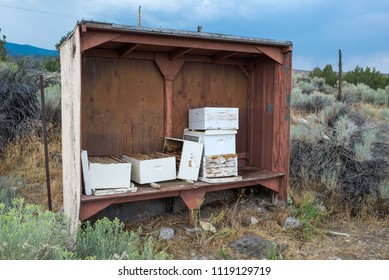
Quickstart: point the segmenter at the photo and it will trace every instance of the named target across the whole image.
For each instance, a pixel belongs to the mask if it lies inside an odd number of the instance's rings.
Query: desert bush
[[[141,231],[135,232],[131,231],[129,232],[124,229],[124,224],[117,219],[110,221],[106,218],[97,221],[93,224],[87,222],[80,226],[75,240],[71,234],[71,225],[69,219],[61,214],[43,210],[41,206],[30,204],[25,204],[23,199],[14,199],[10,206],[0,202],[0,259],[7,260],[78,259],[136,259],[140,260],[149,259],[167,259],[169,256],[162,251],[157,252],[155,239],[151,236],[142,241]]]
[[[292,104],[292,108],[298,111],[308,113],[317,112],[332,104],[334,101],[334,97],[329,95],[324,94],[319,92],[315,92],[309,95],[303,94],[304,93],[299,94],[296,89],[292,94]],[[294,96],[293,93],[294,93],[296,94]]]
[[[333,87],[336,85],[338,78],[337,72],[333,71],[332,65],[328,64],[323,68],[323,70],[322,71],[320,67],[316,67],[309,73],[309,77],[313,78],[316,77],[323,78],[327,84]]]
[[[385,90],[379,88],[379,89],[375,90],[364,84],[359,84],[355,85],[350,83],[345,82],[343,89],[343,101],[347,103],[356,103],[360,102],[367,103],[378,106],[387,106],[389,102],[389,96]]]
[[[51,124],[56,128],[60,128],[61,126],[61,88],[59,84],[50,84],[44,89],[45,93],[46,117],[47,122]],[[39,94],[39,106],[41,107],[40,91]]]
[[[335,88],[327,84],[324,78],[318,77],[314,77],[313,76],[312,81],[315,86],[317,92],[318,91],[325,94],[330,95],[334,95],[335,93]]]
[[[347,106],[348,105],[344,103],[335,101],[337,102],[335,102],[329,106],[325,107],[323,111],[319,113],[320,118],[323,122],[324,123],[332,127],[333,127],[336,121],[341,117],[350,113],[351,107]]]
[[[17,197],[18,193],[18,188],[14,186],[8,178],[4,176],[1,176],[0,179],[0,203],[7,205],[5,206],[10,206],[14,198],[15,199]]]
[[[117,219],[110,221],[106,217],[91,224],[88,220],[80,229],[77,236],[77,240],[75,248],[75,254],[77,258],[86,259],[99,259],[101,260],[108,259],[165,259],[169,256],[163,252],[155,252],[155,242],[152,236],[150,236],[143,242],[141,242],[141,231],[135,232],[129,232],[124,230],[124,224]]]
[[[350,103],[348,104],[360,102],[362,99],[362,94],[367,91],[371,90],[372,89],[364,84],[360,84],[356,85],[351,83],[345,82],[343,82],[343,102]]]
[[[301,234],[304,239],[310,239],[314,233],[320,231],[318,227],[329,213],[323,209],[322,205],[316,202],[315,196],[311,193],[305,192],[302,198],[301,203],[298,208],[292,207],[291,211],[294,217],[300,221],[302,225],[298,230],[301,231]]]
[[[70,229],[70,224],[66,217],[49,211],[44,211],[42,207],[35,205],[26,205],[22,199],[14,199],[10,208],[4,204],[0,204],[0,259],[5,260],[32,260],[57,259],[59,255],[64,255],[67,250],[71,248]]]
[[[2,137],[0,140],[0,153],[1,153],[6,142],[14,138],[18,135],[25,133],[29,128],[29,123],[31,119],[39,118],[39,111],[36,93],[38,89],[38,77],[35,72],[33,63],[28,60],[22,60],[15,62],[16,67],[14,66],[7,67],[0,69],[0,79],[2,82],[0,85],[0,134]]]
[[[375,90],[371,89],[372,90],[368,90],[362,93],[362,100],[363,102],[372,104],[378,106],[388,106],[389,99],[389,95],[387,94],[386,94],[385,90],[378,88],[380,89]]]
[[[389,119],[389,108],[380,108],[378,113],[378,117],[381,119],[388,121]]]
[[[346,203],[356,210],[368,198],[375,197],[376,201],[380,199],[379,186],[388,179],[389,157],[389,146],[383,138],[387,129],[384,124],[376,123],[357,111],[338,104],[327,109],[332,115],[315,122],[304,124],[298,123],[291,131],[291,161],[290,168],[291,186],[298,188],[311,187],[316,188],[325,195],[335,197],[339,200]]]

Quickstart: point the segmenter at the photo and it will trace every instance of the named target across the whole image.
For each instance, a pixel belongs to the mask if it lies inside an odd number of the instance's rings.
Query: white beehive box
[[[203,108],[189,109],[189,129],[199,130],[218,129],[239,129],[239,115],[238,108],[209,107],[205,107]]]
[[[123,155],[123,159],[131,163],[132,165],[132,170],[131,174],[132,180],[140,184],[145,184],[164,181],[172,180],[176,179],[176,172],[175,168],[176,164],[175,156],[169,156],[162,153],[145,154],[141,154],[137,154]]]
[[[185,128],[183,137],[185,141],[186,140],[203,143],[204,145],[204,156],[224,154],[236,154],[236,138],[237,130],[216,130],[194,131],[186,129]]]
[[[87,151],[82,151],[81,156],[82,161],[85,190],[86,195],[91,195],[95,190],[112,189],[121,189],[126,188],[131,189],[131,163],[125,161],[118,157],[114,156],[88,156]]]
[[[202,165],[200,173],[200,177],[205,178],[218,178],[223,177],[238,176],[238,158],[236,154],[224,154],[222,155],[216,155],[204,156],[202,161]]]
[[[167,154],[176,156],[176,162],[177,178],[180,179],[193,181],[197,181],[198,179],[201,164],[203,149],[203,144],[186,140],[173,138],[165,138],[164,147],[163,151]]]

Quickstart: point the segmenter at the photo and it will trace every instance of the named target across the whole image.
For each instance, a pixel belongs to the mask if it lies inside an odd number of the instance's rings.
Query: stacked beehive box
[[[189,129],[184,130],[184,140],[188,140],[203,143],[204,149],[200,173],[200,179],[202,180],[226,178],[238,176],[238,160],[236,152],[236,135],[239,124],[238,115],[238,108],[204,107],[206,108],[189,109]]]

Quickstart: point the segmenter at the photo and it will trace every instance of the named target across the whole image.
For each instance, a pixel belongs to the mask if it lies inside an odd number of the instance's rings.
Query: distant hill
[[[24,45],[7,42],[6,43],[6,48],[8,52],[8,53],[11,57],[14,56],[59,56],[59,52],[55,50],[50,50],[36,47],[29,45]]]

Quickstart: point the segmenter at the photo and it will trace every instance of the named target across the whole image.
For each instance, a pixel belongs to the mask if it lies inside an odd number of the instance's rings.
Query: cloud
[[[379,71],[382,73],[389,74],[389,52],[382,52],[380,53],[376,53],[360,55],[354,55],[344,60],[344,65],[345,71],[353,70],[357,65],[361,66],[362,67],[375,67],[377,71]]]
[[[170,25],[174,22],[212,22],[231,19],[254,20],[273,14],[277,15],[277,13],[284,12],[289,13],[301,9],[318,5],[324,1],[320,0],[280,0],[276,1],[270,0],[248,0],[243,2],[235,0],[205,0],[201,1],[183,0],[171,0],[167,1],[153,0],[124,1],[122,0],[90,0],[86,1],[77,1],[78,10],[84,11],[85,17],[96,18],[100,18],[104,15],[109,17],[109,13],[117,15],[131,14],[133,18],[137,12],[138,6],[142,6],[142,17],[146,21],[158,26],[165,25]]]

